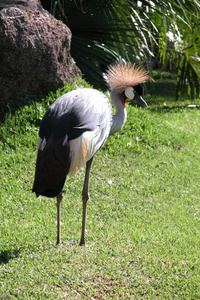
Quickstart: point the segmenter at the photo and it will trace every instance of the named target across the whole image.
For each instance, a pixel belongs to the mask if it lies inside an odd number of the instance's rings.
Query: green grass
[[[154,96],[144,98],[151,105],[145,110],[128,105],[128,120],[122,131],[109,139],[104,147],[97,153],[91,173],[90,193],[91,197],[88,203],[86,246],[82,247],[78,246],[81,230],[81,217],[82,211],[81,194],[85,170],[81,170],[75,176],[67,179],[65,186],[65,194],[62,207],[62,245],[55,248],[56,236],[56,200],[43,197],[36,198],[31,192],[33,180],[36,156],[35,150],[37,141],[39,122],[48,106],[60,95],[74,86],[70,85],[54,94],[52,93],[41,102],[34,102],[16,111],[14,116],[8,115],[1,127],[1,150],[0,154],[1,170],[0,223],[0,299],[200,299],[200,211],[199,207],[200,197],[200,169],[199,165],[200,149],[199,126],[200,110],[186,108],[186,102],[174,102],[171,96],[164,96],[162,88],[156,87]]]

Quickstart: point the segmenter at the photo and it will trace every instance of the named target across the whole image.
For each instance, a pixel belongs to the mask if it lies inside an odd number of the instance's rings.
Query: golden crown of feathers
[[[110,67],[109,68],[106,73],[106,81],[111,90],[114,90],[119,93],[123,92],[128,87],[137,85],[144,82],[148,80],[149,78],[148,72],[140,67],[138,67],[134,64],[132,65],[129,63],[125,62],[121,62],[115,64]]]

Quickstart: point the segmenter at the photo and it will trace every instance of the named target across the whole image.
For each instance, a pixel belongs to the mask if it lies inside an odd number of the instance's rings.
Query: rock
[[[5,1],[0,7],[0,100],[10,101],[16,95],[29,97],[43,92],[44,93],[62,86],[69,81],[75,82],[76,76],[81,75],[81,72],[73,61],[70,54],[71,32],[69,28],[60,21],[57,20],[41,7],[35,7],[35,11],[31,5],[29,10],[19,6],[11,6]]]

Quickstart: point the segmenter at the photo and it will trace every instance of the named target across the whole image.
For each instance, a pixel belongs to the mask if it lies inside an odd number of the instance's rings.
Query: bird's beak
[[[141,106],[146,107],[148,106],[145,100],[140,96],[138,95],[140,94],[136,94],[134,98],[134,99],[136,103],[137,104]]]

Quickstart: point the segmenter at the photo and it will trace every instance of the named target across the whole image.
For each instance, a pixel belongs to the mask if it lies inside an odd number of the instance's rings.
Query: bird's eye
[[[125,89],[125,95],[128,99],[132,100],[134,98],[135,94],[133,87],[129,87]]]

